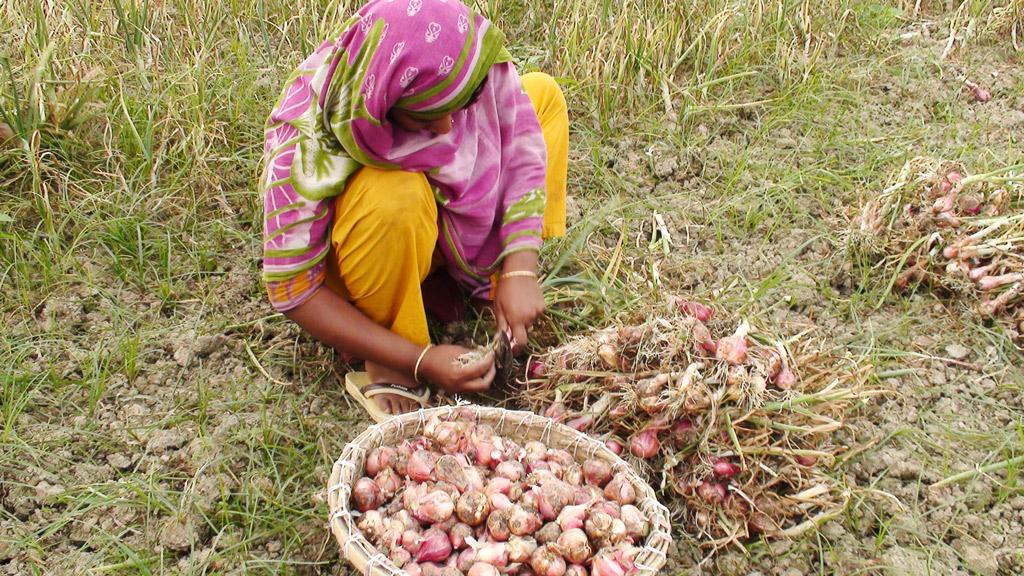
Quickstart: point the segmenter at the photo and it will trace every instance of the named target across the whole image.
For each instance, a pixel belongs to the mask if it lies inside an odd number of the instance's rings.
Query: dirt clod
[[[983,543],[966,539],[961,539],[953,542],[953,546],[962,558],[964,565],[972,571],[980,576],[997,576],[999,569],[999,564],[995,550]]]
[[[149,437],[146,447],[147,452],[158,455],[181,448],[188,440],[188,435],[183,431],[179,429],[158,430]]]
[[[186,551],[194,547],[200,540],[202,535],[201,524],[199,524],[190,516],[186,516],[185,518],[175,517],[170,518],[165,522],[160,531],[159,538],[160,545],[167,549],[180,552]]]
[[[963,360],[970,354],[970,350],[966,347],[960,344],[950,344],[945,349],[950,358],[957,360]]]
[[[57,484],[51,484],[44,480],[38,483],[35,487],[35,490],[37,498],[42,501],[50,501],[66,492],[64,486]]]
[[[125,470],[131,467],[134,462],[133,458],[123,453],[117,452],[119,453],[112,453],[107,455],[106,459],[110,465],[119,470]]]

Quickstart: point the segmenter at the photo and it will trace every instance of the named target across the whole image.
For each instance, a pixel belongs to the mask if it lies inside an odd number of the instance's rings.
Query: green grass
[[[355,2],[244,0],[221,2],[123,0],[35,2],[0,7],[0,115],[18,136],[0,152],[0,472],[0,567],[20,574],[333,573],[344,570],[325,526],[325,476],[343,444],[367,423],[334,382],[327,353],[266,306],[258,281],[261,202],[256,192],[263,122],[287,72],[349,13]],[[671,291],[691,291],[770,324],[795,319],[822,325],[817,337],[848,348],[890,375],[875,384],[905,393],[863,407],[865,426],[882,440],[860,460],[887,446],[911,447],[923,465],[940,477],[1021,454],[1021,427],[991,424],[992,414],[1022,415],[1009,398],[1020,394],[1019,353],[998,330],[942,309],[929,297],[891,298],[867,272],[844,283],[843,229],[849,212],[909,156],[920,153],[958,158],[980,169],[1004,165],[1020,148],[1020,137],[999,128],[999,118],[972,114],[955,85],[951,63],[939,60],[941,30],[932,45],[904,47],[896,40],[919,16],[963,30],[966,16],[982,24],[1002,3],[969,1],[962,12],[944,2],[915,2],[663,0],[479,0],[476,5],[504,28],[521,69],[550,71],[565,86],[573,125],[570,188],[581,213],[567,236],[544,250],[550,313],[542,341],[551,343],[592,327],[639,317]],[[986,512],[966,508],[969,493],[953,494],[954,517],[913,532],[902,527],[876,490],[887,476],[841,479],[856,495],[841,526],[851,534],[874,524],[866,542],[815,534],[784,555],[759,542],[742,553],[751,568],[802,566],[806,573],[831,574],[849,546],[870,558],[898,546],[938,549],[939,573],[957,520]],[[927,392],[932,358],[953,342],[970,342],[998,396],[953,391],[969,420],[963,425],[906,399],[912,384]],[[980,35],[950,57],[957,66],[982,70],[1020,56],[996,36]],[[194,549],[162,548],[160,533],[170,519],[188,519],[201,529]],[[1021,496],[1018,466],[970,481],[993,487],[997,504]],[[668,217],[674,242],[667,254],[650,242],[653,212]],[[178,430],[185,442],[163,455],[146,449],[155,433]],[[887,420],[904,405],[916,405],[918,417],[896,433]],[[199,337],[224,334],[220,350],[188,353]],[[1006,103],[1024,94],[1020,81],[998,94]],[[925,520],[935,511],[922,502],[907,502]],[[40,481],[63,488],[56,496],[41,495]],[[657,175],[667,157],[678,161],[672,174]],[[923,333],[933,338],[927,351],[913,341]]]

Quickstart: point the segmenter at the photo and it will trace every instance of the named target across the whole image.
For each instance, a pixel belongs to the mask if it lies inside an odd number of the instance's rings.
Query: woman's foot
[[[370,362],[365,362],[365,369],[372,383],[388,383],[412,389],[418,386],[411,378],[401,372]],[[404,397],[392,394],[380,394],[371,398],[381,410],[389,414],[396,415],[414,411],[419,409],[420,405],[414,401]]]

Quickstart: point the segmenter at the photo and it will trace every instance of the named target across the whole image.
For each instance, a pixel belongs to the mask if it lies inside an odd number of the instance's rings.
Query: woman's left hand
[[[511,332],[513,353],[520,353],[528,342],[528,333],[533,324],[545,311],[546,304],[537,279],[530,277],[513,277],[499,280],[495,302],[495,306],[499,332],[508,328]]]

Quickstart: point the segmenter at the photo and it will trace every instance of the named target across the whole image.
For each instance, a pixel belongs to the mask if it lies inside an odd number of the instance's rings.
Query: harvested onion
[[[477,526],[483,523],[486,519],[490,511],[490,507],[487,496],[484,493],[475,491],[468,491],[461,495],[456,506],[456,513],[460,521],[472,526]]]
[[[576,528],[564,531],[557,541],[558,548],[562,555],[568,562],[576,564],[582,564],[590,558],[593,552],[586,533],[582,529]]]
[[[630,439],[630,450],[631,454],[639,458],[648,459],[657,455],[660,449],[660,441],[658,437],[658,431],[652,428],[648,428],[633,435]]]
[[[584,462],[582,469],[584,480],[589,484],[602,487],[611,479],[613,471],[611,465],[607,461],[594,458]]]
[[[531,441],[522,446],[495,434],[491,427],[471,421],[445,421],[435,417],[424,425],[424,436],[402,441],[398,446],[373,449],[367,457],[366,468],[375,474],[357,480],[353,486],[350,506],[363,512],[356,522],[361,532],[396,566],[415,576],[493,576],[504,574],[519,576],[586,576],[594,557],[620,542],[636,542],[647,527],[647,519],[632,505],[621,519],[621,503],[635,500],[637,492],[624,473],[614,474],[610,462],[597,459],[577,463],[572,453]],[[667,422],[651,431],[668,428]],[[595,407],[594,415],[606,409]]]
[[[381,503],[382,499],[380,487],[371,478],[363,477],[356,481],[352,493],[353,499],[358,510],[362,512],[377,508]]]
[[[749,324],[744,320],[739,325],[733,335],[722,338],[718,341],[716,351],[716,357],[733,365],[740,365],[747,361],[748,352],[747,335],[749,331]]]
[[[537,576],[563,576],[567,568],[565,560],[559,553],[558,545],[550,544],[546,544],[536,550],[531,558],[530,566]]]
[[[624,474],[620,473],[615,475],[605,488],[604,493],[605,497],[620,504],[630,504],[634,502],[636,498],[636,491],[632,484]]]

